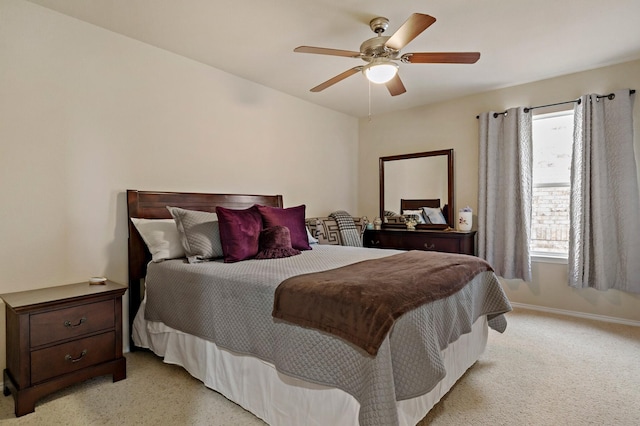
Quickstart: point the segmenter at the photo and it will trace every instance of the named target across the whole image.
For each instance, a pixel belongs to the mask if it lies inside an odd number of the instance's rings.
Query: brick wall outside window
[[[559,253],[568,253],[569,228],[569,211],[570,189],[567,185],[560,187],[533,187],[533,200],[531,239],[532,237],[531,247],[532,251]]]

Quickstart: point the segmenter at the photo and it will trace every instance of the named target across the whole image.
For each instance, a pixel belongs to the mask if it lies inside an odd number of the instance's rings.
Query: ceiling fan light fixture
[[[386,60],[374,59],[373,61],[364,67],[363,72],[368,80],[377,84],[383,84],[388,82],[395,77],[398,71],[398,66],[396,63]]]

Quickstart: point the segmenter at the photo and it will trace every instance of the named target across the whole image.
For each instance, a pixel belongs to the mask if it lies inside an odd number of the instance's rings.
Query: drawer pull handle
[[[70,324],[72,323],[68,320],[64,322],[64,326],[70,328],[77,327],[86,322],[87,318],[86,317],[82,317],[77,324]]]
[[[434,250],[435,248],[435,243],[433,243],[430,245],[429,245],[426,243],[425,242],[424,247],[428,250]]]
[[[380,242],[378,241],[371,240],[371,245],[374,246],[380,245]]]
[[[78,358],[72,358],[70,354],[67,354],[65,357],[65,361],[69,361],[73,363],[75,363],[81,360],[87,353],[87,349],[83,350]]]

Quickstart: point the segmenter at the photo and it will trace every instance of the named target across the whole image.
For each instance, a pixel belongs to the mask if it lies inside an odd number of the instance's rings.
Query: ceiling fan
[[[478,61],[480,52],[431,52],[407,53],[400,55],[400,50],[436,21],[434,17],[425,14],[413,13],[392,36],[383,36],[384,31],[388,28],[388,18],[378,17],[371,20],[369,26],[377,36],[362,42],[359,52],[308,46],[298,46],[293,52],[320,54],[364,59],[368,64],[354,67],[324,82],[309,90],[313,92],[319,92],[360,71],[364,73],[368,80],[374,83],[385,84],[391,95],[395,96],[406,92],[404,85],[398,74],[398,65],[396,61],[409,64],[424,63],[449,63],[472,64]]]

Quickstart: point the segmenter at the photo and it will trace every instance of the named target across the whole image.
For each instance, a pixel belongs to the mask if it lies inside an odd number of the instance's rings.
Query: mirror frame
[[[384,194],[384,167],[386,162],[427,157],[446,156],[448,174],[447,179],[448,189],[447,194],[448,198],[447,203],[448,204],[447,225],[426,225],[420,224],[415,227],[418,229],[443,229],[448,227],[455,228],[454,217],[454,170],[453,149],[440,150],[407,154],[379,157],[379,195],[380,199],[379,212],[379,217],[384,220],[384,203],[385,199]],[[400,227],[405,228],[404,225],[395,225],[383,223],[382,227]]]

